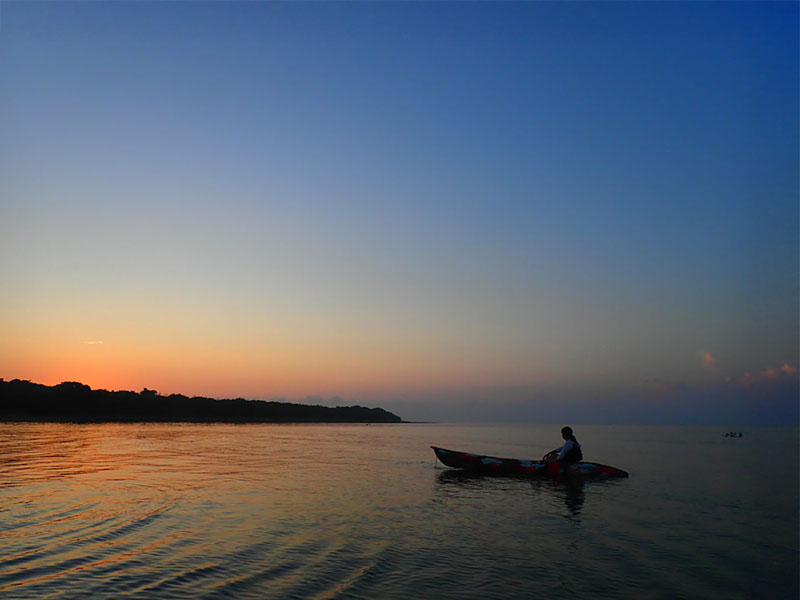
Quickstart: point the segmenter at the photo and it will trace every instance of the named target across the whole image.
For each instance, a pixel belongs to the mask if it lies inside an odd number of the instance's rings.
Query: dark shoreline
[[[179,418],[175,419],[166,419],[148,418],[144,419],[132,418],[128,419],[116,418],[90,418],[84,419],[52,417],[33,418],[29,416],[11,415],[5,415],[0,412],[0,423],[52,423],[75,424],[132,424],[136,423],[149,424],[171,423],[176,424],[234,424],[238,425],[255,424],[366,424],[412,424],[417,423],[412,421],[375,421],[353,420],[289,420],[267,419],[194,419]]]
[[[8,382],[0,379],[0,421],[13,422],[116,423],[154,422],[159,423],[403,423],[401,418],[383,409],[354,406],[327,407],[284,402],[237,399],[216,399],[196,396],[191,398],[180,394],[164,396],[146,388],[142,392],[95,390],[81,383],[65,382],[52,387],[16,379]]]

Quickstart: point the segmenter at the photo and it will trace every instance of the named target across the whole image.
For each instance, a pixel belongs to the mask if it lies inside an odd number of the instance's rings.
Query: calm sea
[[[0,598],[176,599],[183,598],[579,598],[798,598],[798,429],[745,429],[743,438],[724,438],[722,428],[574,426],[587,458],[629,470],[630,479],[579,484],[507,478],[466,477],[436,464],[429,445],[517,458],[537,457],[559,444],[559,425],[466,426],[442,425],[0,424]]]

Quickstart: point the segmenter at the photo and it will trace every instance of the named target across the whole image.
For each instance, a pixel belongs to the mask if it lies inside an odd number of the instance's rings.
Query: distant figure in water
[[[542,460],[545,462],[562,462],[565,470],[570,465],[581,461],[583,457],[580,444],[575,437],[570,426],[564,426],[561,431],[562,436],[565,441],[564,445],[545,454]]]

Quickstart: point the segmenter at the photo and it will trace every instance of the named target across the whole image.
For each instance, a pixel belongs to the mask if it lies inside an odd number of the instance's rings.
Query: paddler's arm
[[[555,460],[559,461],[563,460],[568,451],[574,446],[574,442],[572,440],[568,440],[562,447],[558,449],[558,456]]]
[[[555,456],[560,453],[563,447],[562,445],[562,447],[552,450],[544,455],[542,459],[543,461],[547,461],[555,459]]]

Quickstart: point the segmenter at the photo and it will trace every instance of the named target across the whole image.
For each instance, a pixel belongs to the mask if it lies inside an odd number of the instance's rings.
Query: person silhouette
[[[565,441],[564,445],[545,454],[542,460],[548,463],[560,462],[565,473],[569,466],[582,460],[582,453],[581,446],[574,435],[572,428],[568,426],[564,426],[561,430],[562,437]]]

